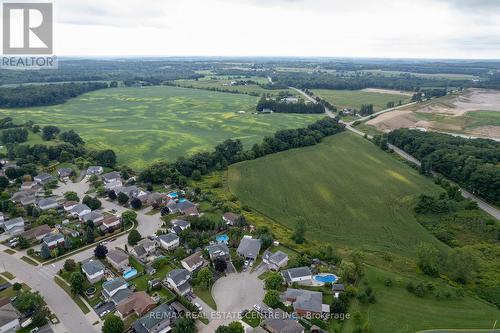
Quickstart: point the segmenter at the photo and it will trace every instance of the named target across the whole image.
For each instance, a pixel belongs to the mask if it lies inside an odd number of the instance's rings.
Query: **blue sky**
[[[94,55],[117,56],[149,55],[180,56],[316,56],[349,57],[460,58],[500,58],[500,0],[269,0],[54,0],[56,22],[55,29],[55,50],[57,55]]]

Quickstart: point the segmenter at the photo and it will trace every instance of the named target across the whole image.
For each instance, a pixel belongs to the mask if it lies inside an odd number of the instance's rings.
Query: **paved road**
[[[137,229],[143,237],[153,234],[162,226],[163,222],[160,217],[159,213],[152,215],[145,214],[151,209],[147,208],[140,211],[136,211],[137,215],[138,226]],[[81,199],[84,196],[79,194],[88,191],[89,185],[84,181],[77,183],[68,182],[68,183],[60,186],[55,193],[61,195],[65,192],[69,191],[73,191],[77,192]],[[128,209],[106,199],[101,199],[102,207],[105,210],[116,210],[117,213],[121,214]],[[117,247],[123,248],[127,242],[128,233],[123,235],[119,236],[113,241],[106,245],[109,250]],[[69,257],[77,261],[81,261],[89,258],[93,256],[94,247],[93,247],[77,253]],[[58,270],[62,268],[65,260],[61,260],[54,263],[55,273],[56,275]]]
[[[500,220],[500,210],[487,203],[481,199],[469,192],[462,188],[460,188],[461,193],[465,198],[469,198],[477,203],[480,209],[481,209],[498,220]],[[407,153],[401,149],[391,144],[388,144],[389,148],[402,157],[408,161],[419,166],[421,165],[420,161],[411,155]],[[340,120],[339,122],[345,125],[347,130],[349,130],[361,136],[366,136],[370,139],[373,137],[357,129],[352,127],[353,122],[347,123]],[[301,90],[293,87],[288,87],[302,94],[306,98],[312,102],[317,104],[317,101],[313,98]],[[336,115],[327,108],[325,106],[325,112],[328,116],[332,118],[336,118]],[[374,114],[375,115],[395,110],[402,107],[402,106],[399,107],[383,110]],[[467,137],[459,134],[444,133],[456,136]],[[360,120],[367,119],[374,115],[369,116],[358,119]],[[407,106],[415,103],[415,102],[407,104],[403,106]]]
[[[15,257],[3,252],[7,248],[0,244],[0,261],[7,269],[10,272],[23,281],[34,290],[39,291],[52,311],[54,312],[65,327],[69,333],[81,333],[98,332],[98,328],[93,326],[86,316],[82,312],[69,296],[53,280],[53,275],[45,273],[43,268],[39,266],[35,267]]]
[[[78,262],[85,260],[93,256],[94,247],[84,250],[62,260],[43,266],[36,267],[26,263],[19,258],[25,253],[20,251],[14,255],[10,255],[2,251],[7,248],[3,245],[0,245],[0,263],[4,265],[9,271],[24,281],[33,289],[40,292],[49,306],[56,314],[68,331],[72,333],[79,333],[98,332],[99,326],[92,326],[92,323],[99,319],[93,311],[85,316],[70,297],[53,280],[57,273],[63,267],[65,259],[71,258]],[[160,218],[160,214],[150,215],[145,214],[149,209],[137,212],[138,216],[138,226],[137,230],[144,236],[152,234],[161,226],[163,222]],[[75,191],[81,199],[89,188],[89,184],[84,181],[76,183],[69,182],[54,190],[55,194],[60,195],[68,191]],[[106,210],[114,209],[120,213],[128,209],[107,200],[102,200],[102,207]],[[115,238],[116,240],[108,243],[107,248],[121,247],[123,248],[127,241],[127,234]]]

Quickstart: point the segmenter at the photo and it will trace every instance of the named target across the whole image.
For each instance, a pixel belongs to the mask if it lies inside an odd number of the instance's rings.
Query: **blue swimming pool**
[[[188,200],[184,198],[181,198],[177,201],[182,202],[184,202]]]
[[[179,196],[178,192],[172,192],[166,195],[169,197],[172,198],[177,198]]]
[[[322,274],[316,275],[313,277],[315,281],[322,283],[335,283],[338,279],[338,277],[336,275],[328,273],[324,273]]]
[[[129,279],[137,275],[137,273],[138,273],[136,269],[133,268],[129,270],[125,272],[124,271],[123,278],[125,279]]]
[[[229,240],[229,239],[228,235],[224,234],[222,235],[220,235],[216,237],[216,241],[219,243],[223,243],[227,244]]]

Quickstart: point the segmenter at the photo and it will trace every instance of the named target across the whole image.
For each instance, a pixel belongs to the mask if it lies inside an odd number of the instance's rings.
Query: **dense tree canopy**
[[[500,169],[497,165],[500,161],[500,143],[492,140],[478,139],[466,139],[438,133],[423,132],[405,129],[399,129],[388,134],[388,141],[412,155],[421,161],[423,172],[429,173],[432,169],[442,174],[490,202],[500,206]]]

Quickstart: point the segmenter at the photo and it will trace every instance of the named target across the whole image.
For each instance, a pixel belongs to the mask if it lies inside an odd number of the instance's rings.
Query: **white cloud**
[[[346,56],[373,57],[419,57],[440,58],[447,57],[500,58],[500,48],[497,37],[500,33],[500,18],[495,10],[479,15],[469,13],[463,6],[468,0],[348,0],[150,0],[146,1],[128,0],[57,0],[55,4],[57,20],[56,29],[56,51],[61,55],[211,55],[234,56]],[[483,0],[483,7],[489,1]]]

